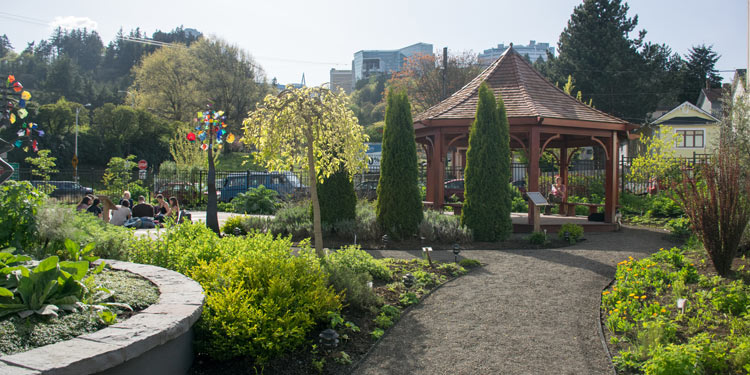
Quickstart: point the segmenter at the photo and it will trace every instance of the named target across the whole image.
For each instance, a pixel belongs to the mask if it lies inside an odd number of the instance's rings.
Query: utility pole
[[[447,75],[448,53],[448,48],[444,46],[443,51],[443,61],[442,82],[442,99],[444,100],[447,96]]]

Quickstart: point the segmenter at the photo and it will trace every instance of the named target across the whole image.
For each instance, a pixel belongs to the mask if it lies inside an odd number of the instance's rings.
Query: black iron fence
[[[89,193],[117,198],[126,190],[130,190],[133,200],[142,194],[151,201],[157,193],[169,197],[176,196],[182,205],[195,206],[205,204],[208,196],[208,171],[198,169],[183,171],[170,170],[160,171],[153,169],[132,171],[130,184],[104,185],[104,169],[80,169],[76,172],[71,169],[62,170],[51,175],[47,182],[33,175],[30,169],[22,167],[12,179],[29,181],[36,186],[42,187],[52,197],[64,202],[73,203]],[[309,197],[309,174],[305,171],[283,172],[251,171],[216,171],[214,179],[219,201],[228,202],[239,194],[262,185],[277,192],[282,200],[297,200]],[[571,163],[568,173],[568,196],[604,196],[605,170],[602,162],[593,160],[578,160]],[[644,195],[654,189],[655,181],[641,180],[630,177],[630,170],[634,158],[622,157],[618,164],[619,181],[621,191]],[[355,189],[360,197],[375,199],[380,170],[373,169],[353,177]],[[511,183],[524,191],[529,177],[526,163],[511,163]],[[559,171],[553,169],[540,174],[540,189],[543,194],[548,193]],[[464,167],[459,165],[446,166],[444,178],[446,182],[464,178]],[[680,159],[680,163],[690,166],[706,162],[711,155],[695,153],[692,157]],[[426,165],[421,165],[419,169],[419,184],[426,187]]]

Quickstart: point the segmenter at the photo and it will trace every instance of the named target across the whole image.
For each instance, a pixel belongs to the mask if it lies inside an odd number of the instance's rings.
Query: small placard
[[[527,195],[535,205],[540,206],[550,205],[550,204],[540,192],[527,192]]]
[[[147,176],[147,171],[145,170],[139,170],[139,179],[141,180],[145,180]]]
[[[422,251],[425,252],[431,252],[433,251],[432,247],[422,247]]]

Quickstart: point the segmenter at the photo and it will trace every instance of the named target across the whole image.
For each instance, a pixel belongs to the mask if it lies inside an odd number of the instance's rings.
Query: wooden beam
[[[529,136],[529,143],[528,147],[529,157],[529,166],[528,170],[529,178],[527,191],[532,192],[539,192],[539,180],[540,172],[539,168],[540,148],[540,127],[532,127]],[[528,224],[532,225],[536,224],[534,219],[536,207],[530,199],[529,199]]]
[[[610,223],[615,223],[616,208],[618,200],[618,158],[619,144],[617,134],[615,131],[612,136],[607,142],[609,154],[608,160],[606,162],[605,175],[605,222]]]
[[[592,135],[591,140],[594,141],[600,145],[601,145],[604,150],[605,154],[607,160],[611,159],[610,158],[611,153],[609,152],[608,151],[608,147],[600,140],[593,136]],[[615,139],[616,137],[616,132],[612,132],[615,134]]]

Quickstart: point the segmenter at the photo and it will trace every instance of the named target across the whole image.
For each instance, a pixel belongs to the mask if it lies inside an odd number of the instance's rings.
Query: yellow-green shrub
[[[201,261],[199,266],[192,270],[192,277],[203,286],[206,296],[202,317],[197,326],[197,349],[219,360],[240,356],[250,356],[261,362],[280,354],[294,349],[304,343],[309,332],[318,322],[326,318],[330,312],[339,312],[341,308],[340,296],[328,285],[327,277],[317,257],[309,248],[292,255],[290,239],[273,239],[271,235],[256,235],[244,243],[253,242],[234,257],[211,263]]]

